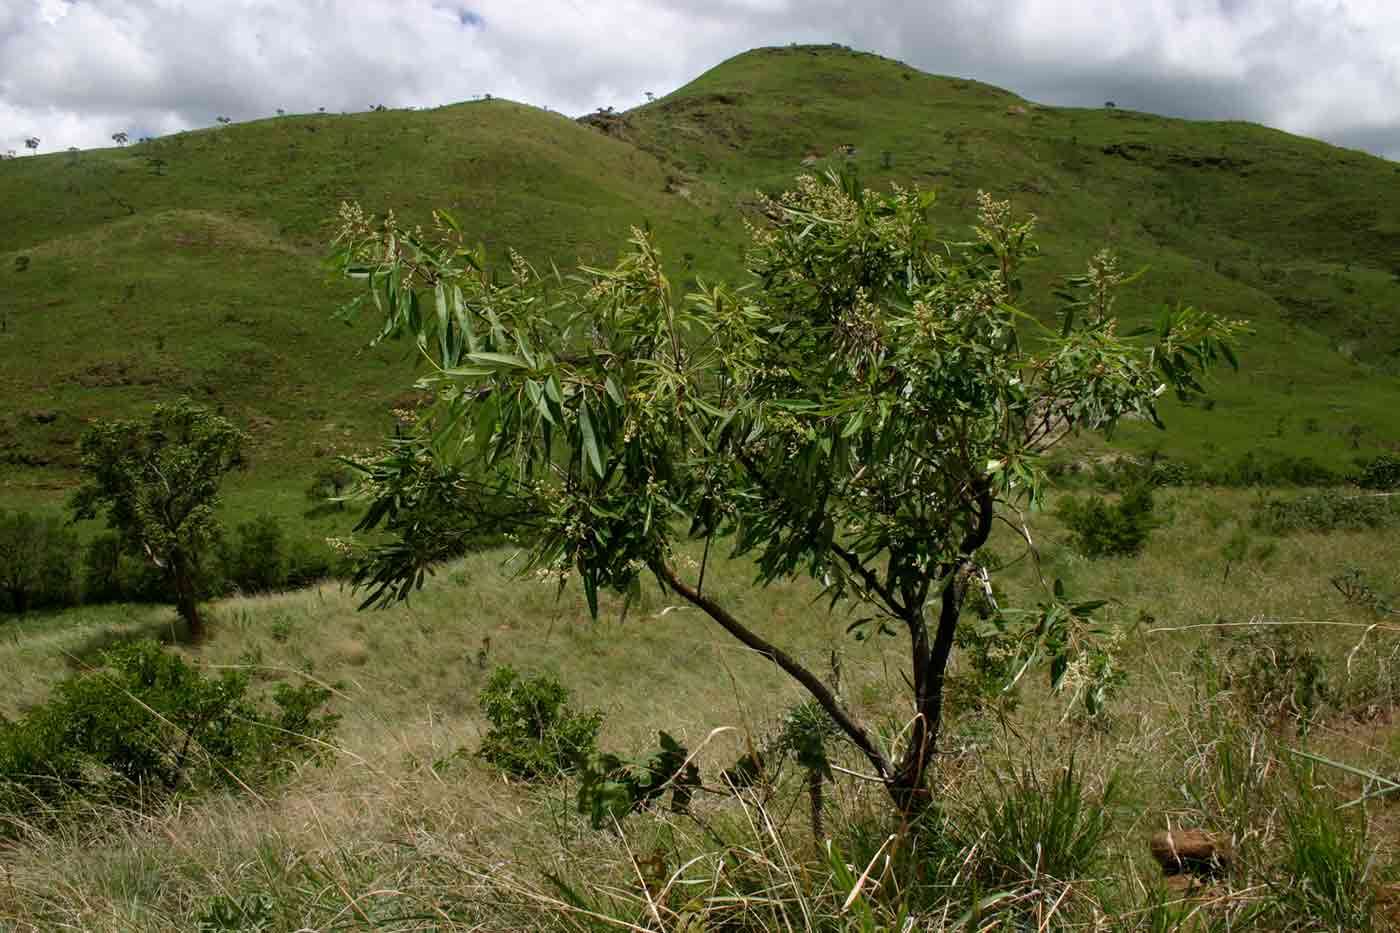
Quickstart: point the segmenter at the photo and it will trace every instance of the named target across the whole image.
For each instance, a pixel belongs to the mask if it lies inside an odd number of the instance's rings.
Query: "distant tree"
[[[71,601],[73,594],[73,567],[78,550],[76,535],[55,516],[40,517],[21,511],[0,510],[0,593],[5,596],[12,611],[22,614],[32,607],[43,605],[59,605]]]
[[[653,92],[647,91],[644,93],[645,97],[648,102],[652,102],[655,100],[655,96]]]
[[[318,113],[325,113],[327,109],[323,106],[319,107],[318,108]]]
[[[1108,109],[1112,109],[1116,108],[1115,102],[1111,100],[1105,102],[1104,107]]]
[[[276,108],[276,115],[281,116],[285,115],[285,110],[282,108]]]
[[[900,811],[918,811],[929,803],[928,770],[940,748],[945,680],[966,598],[979,590],[992,604],[991,561],[979,556],[999,516],[1019,530],[1018,510],[1042,499],[1048,452],[1076,430],[1107,430],[1126,417],[1157,424],[1162,387],[1198,393],[1197,373],[1217,358],[1234,359],[1225,339],[1237,326],[1190,308],[1164,309],[1157,327],[1127,335],[1111,311],[1121,276],[1106,252],[1068,282],[1069,303],[1053,328],[1016,308],[1021,259],[1033,253],[1032,225],[984,194],[972,243],[943,243],[928,218],[933,196],[913,189],[880,196],[847,177],[800,178],[791,191],[763,204],[770,224],[755,229],[745,257],[755,279],[749,288],[709,287],[676,299],[652,239],[640,229],[612,268],[586,268],[567,286],[519,264],[504,277],[479,273],[485,260],[448,218],[432,238],[347,209],[341,237],[343,269],[370,286],[364,302],[386,315],[379,333],[415,341],[440,378],[441,404],[423,413],[415,432],[362,466],[370,503],[359,528],[385,530],[391,539],[370,550],[354,579],[374,606],[408,596],[432,565],[484,530],[512,535],[525,552],[521,573],[577,580],[594,616],[603,588],[634,600],[647,576],[802,685],[863,756]],[[710,546],[751,559],[758,585],[811,577],[833,602],[850,600],[857,633],[901,637],[912,704],[897,741],[885,740],[810,669],[743,619],[743,598],[706,584]],[[1111,670],[1091,614],[1103,603],[1071,600],[1057,583],[1034,609],[998,612],[1018,634],[1014,671],[1044,660],[1053,686],[1070,686],[1094,712],[1109,686],[1095,671]],[[687,538],[704,554],[691,561],[680,552]]]
[[[6,151],[4,157],[8,159],[13,159],[17,157],[16,150],[10,149]]]
[[[128,135],[125,131],[112,134],[111,139],[120,146],[124,146],[128,141]]]
[[[246,437],[227,420],[185,400],[157,406],[146,421],[103,421],[91,428],[81,439],[81,469],[85,480],[70,504],[76,519],[93,519],[101,512],[110,528],[119,535],[124,551],[144,558],[161,570],[193,640],[201,639],[206,631],[197,606],[200,590],[201,562],[220,531],[215,515],[220,481],[226,473],[241,463],[241,449]]]
[[[26,148],[33,150],[36,154],[41,142],[40,138],[31,136],[33,137],[27,137],[24,141]]]
[[[232,122],[231,118],[223,115],[216,116],[216,121],[222,125],[228,125]]]

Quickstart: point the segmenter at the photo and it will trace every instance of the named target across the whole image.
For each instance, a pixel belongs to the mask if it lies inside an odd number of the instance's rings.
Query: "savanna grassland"
[[[792,754],[740,793],[730,787],[738,759],[773,744],[805,697],[792,680],[681,601],[648,585],[630,604],[607,593],[594,620],[579,589],[521,569],[514,546],[488,546],[442,566],[408,602],[371,612],[345,583],[209,601],[207,642],[188,645],[171,606],[119,602],[0,618],[0,722],[22,720],[113,647],[152,637],[208,676],[235,671],[258,696],[280,686],[320,685],[339,723],[274,781],[225,780],[191,792],[75,801],[0,815],[0,930],[550,930],[743,931],[1391,929],[1400,919],[1400,823],[1392,809],[1400,700],[1400,497],[1355,485],[1359,459],[1392,453],[1400,436],[1400,196],[1394,163],[1248,124],[1175,121],[1130,110],[1046,108],[1001,90],[833,46],[747,52],[642,108],[575,121],[515,102],[489,100],[424,111],[289,115],[102,150],[0,162],[0,198],[12,206],[0,230],[0,411],[0,507],[58,512],[78,478],[77,438],[93,419],[136,416],[156,402],[186,395],[217,409],[252,436],[244,468],[225,483],[224,524],[270,513],[304,546],[347,535],[361,507],[307,509],[311,473],[375,443],[420,401],[412,346],[367,347],[372,323],[330,319],[352,292],[323,262],[343,200],[417,224],[446,207],[497,261],[512,248],[540,267],[608,262],[632,224],[653,231],[676,290],[742,274],[748,222],[800,172],[856,169],[869,188],[918,185],[938,191],[932,213],[951,239],[964,239],[981,189],[1036,215],[1042,254],[1025,271],[1026,310],[1050,321],[1052,281],[1109,245],[1129,268],[1150,267],[1115,307],[1129,327],[1180,301],[1251,322],[1237,372],[1212,375],[1205,398],[1164,406],[1165,433],[1131,422],[1113,438],[1079,437],[1057,452],[1046,507],[995,528],[986,551],[995,601],[1009,610],[1045,602],[1056,586],[1106,601],[1080,636],[1108,646],[1095,669],[1071,668],[1051,690],[1045,664],[1015,670],[1016,644],[985,603],[968,605],[953,658],[932,808],[917,827],[899,823],[857,752],[831,738],[825,826],[813,833],[809,774]],[[659,805],[595,827],[577,805],[579,774],[524,782],[475,754],[492,726],[478,698],[499,666],[558,678],[573,710],[601,712],[598,747],[633,757],[667,731],[692,752],[700,783],[686,813]],[[851,637],[859,605],[828,602],[816,581],[754,586],[755,566],[694,545],[679,560],[708,567],[706,589],[827,681],[893,747],[908,728],[904,636]],[[1138,495],[1140,547],[1097,557],[1065,505],[1100,495],[1109,511]],[[1212,869],[1167,879],[1147,848],[1155,831],[1200,828],[1225,841]]]

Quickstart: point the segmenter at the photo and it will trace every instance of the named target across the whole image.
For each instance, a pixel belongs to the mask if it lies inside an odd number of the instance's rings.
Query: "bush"
[[[1357,485],[1365,489],[1383,491],[1400,489],[1400,456],[1390,455],[1382,455],[1359,463],[1359,472],[1355,480]]]
[[[110,802],[144,807],[172,794],[194,792],[214,787],[246,788],[264,784],[284,774],[294,761],[318,758],[340,717],[323,711],[331,691],[312,682],[296,688],[282,683],[273,691],[271,708],[249,696],[247,672],[226,670],[215,679],[150,640],[129,644],[104,654],[104,666],[61,681],[49,699],[17,721],[0,723],[0,817],[33,819],[39,813],[55,814],[70,802]]]
[[[71,562],[78,549],[76,536],[55,517],[42,517],[20,511],[0,510],[0,610],[23,613],[29,609],[74,604],[78,596]]]
[[[288,583],[289,563],[285,533],[277,518],[270,515],[263,515],[238,525],[232,540],[225,540],[220,548],[227,582],[241,592],[264,593],[284,589]]]
[[[104,533],[91,540],[83,553],[83,582],[84,598],[89,602],[159,602],[165,598],[165,584],[160,570],[150,562],[131,555],[122,545],[119,536],[114,533]]]
[[[1254,504],[1252,522],[1256,527],[1273,534],[1307,531],[1361,530],[1393,526],[1400,520],[1400,499],[1371,495],[1348,495],[1336,489],[1289,499],[1265,497]]]
[[[1095,557],[1136,554],[1140,551],[1157,522],[1153,515],[1154,503],[1151,488],[1145,484],[1140,484],[1125,492],[1117,504],[1109,504],[1101,497],[1093,496],[1083,500],[1068,498],[1061,502],[1056,513],[1074,535],[1073,548],[1086,556]]]
[[[659,731],[658,748],[630,759],[623,759],[611,753],[589,755],[582,763],[577,801],[579,812],[589,815],[591,824],[595,830],[620,820],[629,813],[649,806],[670,790],[672,813],[687,813],[694,789],[701,784],[697,765],[688,761],[689,751],[665,731]]]
[[[570,708],[570,694],[554,676],[544,675],[525,680],[510,666],[500,666],[494,670],[480,696],[482,709],[491,725],[478,752],[479,757],[508,774],[526,781],[545,779],[573,773],[596,752],[596,739],[603,720],[601,712],[579,713]]]

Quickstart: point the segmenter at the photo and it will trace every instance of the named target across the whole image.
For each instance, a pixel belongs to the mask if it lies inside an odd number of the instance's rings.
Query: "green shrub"
[[[270,515],[262,515],[238,525],[232,540],[226,538],[221,547],[225,575],[228,583],[237,590],[250,593],[264,593],[285,589],[289,574],[289,563],[286,537],[278,519]]]
[[[500,666],[494,670],[480,695],[481,708],[491,725],[478,752],[479,757],[508,774],[526,781],[546,779],[575,772],[596,750],[596,739],[603,720],[601,712],[580,713],[571,709],[568,690],[554,676],[544,675],[525,680],[510,666]]]
[[[1364,489],[1384,491],[1400,489],[1400,456],[1386,454],[1359,463],[1360,468],[1355,480],[1357,485]]]
[[[60,681],[49,699],[17,721],[0,723],[0,816],[15,818],[58,812],[66,802],[103,801],[141,807],[175,793],[193,792],[219,786],[245,788],[264,784],[282,775],[297,760],[317,759],[340,718],[323,710],[331,690],[311,682],[299,687],[279,683],[269,706],[249,696],[249,677],[244,671],[227,671],[211,678],[150,640],[128,644],[104,654],[104,666]]]
[[[83,580],[84,598],[89,602],[158,602],[165,598],[165,585],[160,572],[151,562],[132,556],[122,545],[119,536],[114,533],[105,533],[91,539],[83,553]]]
[[[582,763],[577,801],[579,812],[589,815],[592,827],[598,829],[620,820],[629,813],[650,806],[669,790],[671,794],[671,811],[677,813],[687,813],[695,787],[701,784],[697,765],[689,761],[689,751],[665,731],[659,731],[658,748],[629,759],[609,753],[599,753],[587,756]]]
[[[78,548],[76,536],[56,517],[35,515],[21,511],[0,510],[0,611],[23,613],[30,609],[70,605],[78,600],[72,563]]]
[[[1140,484],[1125,492],[1117,503],[1110,504],[1100,497],[1092,496],[1086,499],[1067,498],[1060,503],[1056,513],[1073,534],[1073,548],[1085,556],[1096,557],[1136,554],[1141,550],[1152,530],[1158,523],[1154,515],[1154,502],[1151,488],[1145,484]]]
[[[1265,498],[1254,503],[1251,521],[1256,527],[1274,535],[1302,531],[1362,530],[1392,526],[1400,522],[1400,499],[1382,496],[1347,494],[1337,489],[1292,498]]]
[[[1327,663],[1314,646],[1310,633],[1303,628],[1271,626],[1223,636],[1229,645],[1218,667],[1218,682],[1221,689],[1231,691],[1248,713],[1268,721],[1292,720],[1300,733],[1304,732],[1331,697]]]

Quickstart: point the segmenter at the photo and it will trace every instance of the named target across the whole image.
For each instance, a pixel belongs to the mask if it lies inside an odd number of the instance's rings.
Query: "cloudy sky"
[[[1110,98],[1121,106],[1187,117],[1249,119],[1400,160],[1400,2],[1391,0],[744,0],[0,0],[0,149],[24,150],[25,136],[41,138],[41,152],[104,145],[117,130],[135,137],[211,125],[221,115],[240,121],[286,111],[362,110],[374,105],[433,106],[491,93],[577,115],[602,105],[625,107],[641,101],[647,90],[662,95],[727,57],[757,45],[834,41],[893,57],[930,72],[972,77],[1005,87],[1042,103],[1095,106]]]

